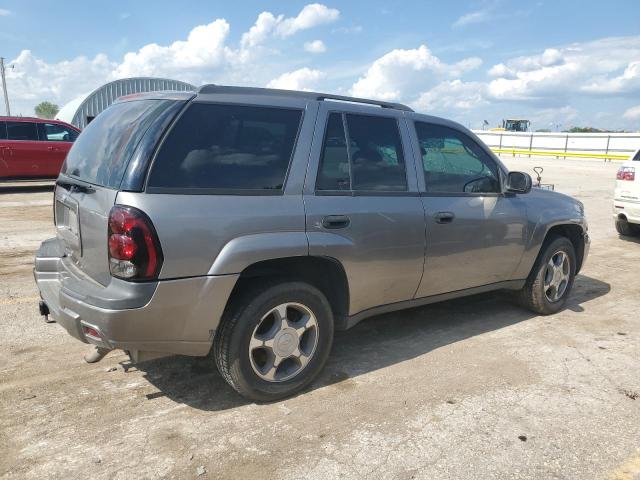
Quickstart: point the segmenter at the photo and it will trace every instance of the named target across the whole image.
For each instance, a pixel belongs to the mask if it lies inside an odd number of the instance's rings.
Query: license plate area
[[[81,239],[78,203],[71,198],[67,197],[65,198],[56,198],[55,203],[55,208],[56,228],[58,237],[62,239],[66,250],[76,258],[80,257],[82,253],[81,248]]]

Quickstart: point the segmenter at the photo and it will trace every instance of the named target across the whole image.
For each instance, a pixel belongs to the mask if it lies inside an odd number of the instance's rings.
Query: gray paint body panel
[[[86,342],[81,333],[81,321],[98,327],[109,346],[131,350],[206,355],[231,292],[243,270],[259,261],[310,255],[334,258],[344,267],[349,289],[349,316],[344,323],[348,326],[370,315],[498,288],[520,288],[534,263],[548,230],[556,225],[577,224],[586,232],[586,224],[579,202],[560,194],[535,189],[527,195],[499,194],[494,195],[426,196],[421,157],[413,122],[417,120],[449,126],[475,139],[506,175],[508,169],[472,133],[456,123],[403,110],[332,101],[318,101],[311,95],[291,95],[239,89],[206,89],[190,101],[278,106],[304,110],[303,120],[283,191],[275,195],[235,195],[135,192],[100,189],[88,194],[74,193],[72,200],[81,204],[82,244],[68,252],[76,259],[63,258],[58,240],[46,241],[37,256],[35,274],[41,294],[58,320],[73,335]],[[396,118],[402,138],[407,173],[408,191],[400,194],[316,195],[315,182],[327,117],[332,110]],[[106,252],[106,218],[113,203],[135,206],[147,214],[156,228],[165,257],[158,281],[143,285],[110,278]],[[347,215],[351,223],[344,229],[328,230],[322,224],[323,216]],[[447,226],[433,222],[433,214],[440,211],[455,211],[456,220]]]

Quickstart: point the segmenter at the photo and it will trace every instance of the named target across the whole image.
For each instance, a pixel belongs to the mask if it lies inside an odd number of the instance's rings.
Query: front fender
[[[522,279],[527,278],[537,258],[543,244],[550,230],[555,227],[563,225],[578,225],[586,234],[587,226],[581,204],[571,197],[562,194],[534,189],[531,193],[527,203],[527,207],[530,235],[521,261],[514,275],[513,279]]]

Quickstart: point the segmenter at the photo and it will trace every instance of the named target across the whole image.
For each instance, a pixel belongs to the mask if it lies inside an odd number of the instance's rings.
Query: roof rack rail
[[[264,95],[281,96],[303,98],[320,101],[328,100],[375,105],[384,108],[413,112],[413,109],[404,104],[354,97],[313,92],[300,91],[277,89],[250,87],[226,86],[213,84],[204,85],[198,89],[198,93],[203,94],[233,94]]]

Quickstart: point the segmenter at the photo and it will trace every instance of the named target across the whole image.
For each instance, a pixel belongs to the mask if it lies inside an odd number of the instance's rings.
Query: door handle
[[[434,218],[436,222],[436,223],[443,224],[447,224],[453,222],[455,216],[453,212],[439,212],[435,214],[434,213]]]
[[[331,215],[323,217],[322,222],[322,226],[327,229],[339,229],[348,227],[350,224],[350,220],[348,216],[344,215]]]

